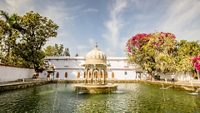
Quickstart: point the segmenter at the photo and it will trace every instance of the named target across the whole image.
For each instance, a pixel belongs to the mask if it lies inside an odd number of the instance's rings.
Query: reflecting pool
[[[26,89],[0,93],[0,113],[60,113],[133,113],[131,112],[138,113],[200,113],[200,96],[191,95],[187,92],[173,89],[160,89],[160,87],[151,85],[135,83],[127,84],[118,84],[118,91],[113,94],[77,94],[74,90],[74,84],[51,84],[30,88]]]

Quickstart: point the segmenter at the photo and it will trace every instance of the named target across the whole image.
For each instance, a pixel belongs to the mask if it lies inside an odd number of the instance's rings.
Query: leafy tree
[[[55,43],[55,48],[56,52],[55,50],[56,54],[55,52],[56,56],[63,56],[64,51],[64,47],[61,43],[60,45],[56,44]]]
[[[152,34],[155,35],[153,38],[152,37],[150,42],[153,44],[157,44],[156,45],[154,49],[156,54],[154,58],[155,58],[155,61],[156,67],[155,67],[157,72],[162,73],[174,72],[175,70],[175,63],[174,54],[176,47],[175,49],[176,45],[175,36],[173,34],[167,33],[162,33],[162,32],[157,34]]]
[[[26,32],[21,32],[19,40],[21,41],[17,43],[16,43],[14,47],[14,53],[18,56],[22,58],[25,62],[25,64],[27,67],[31,67],[37,69],[41,67],[42,64],[43,66],[43,59],[45,56],[44,52],[42,50],[42,46],[44,46],[47,40],[51,37],[56,37],[57,33],[56,31],[58,28],[58,26],[51,20],[44,17],[37,13],[34,13],[33,11],[29,11],[31,12],[28,12],[23,16],[20,18],[20,25],[24,30]]]
[[[69,48],[65,48],[64,55],[65,56],[70,56]]]
[[[199,43],[194,41],[190,42],[185,40],[181,40],[181,41],[177,43],[177,50],[175,55],[176,61],[176,70],[179,72],[190,72],[194,71],[194,67],[192,63],[191,58],[199,54],[200,52],[200,45],[198,44]]]
[[[55,46],[48,45],[50,46],[47,46],[44,50],[46,56],[63,56],[65,51],[64,52],[64,47],[61,43],[60,45],[58,44],[53,45]]]
[[[18,65],[22,65],[26,67],[38,69],[43,65],[43,59],[45,56],[44,52],[42,50],[42,46],[44,46],[47,40],[51,37],[56,37],[57,33],[56,31],[58,27],[53,21],[47,18],[42,16],[39,14],[32,11],[28,12],[24,15],[23,16],[19,16],[16,14],[9,15],[5,12],[4,11],[0,11],[0,16],[2,17],[0,20],[0,47],[1,51],[0,54],[1,62],[5,64]]]
[[[54,46],[48,45],[50,46],[47,46],[44,50],[46,56],[55,56],[55,50]]]

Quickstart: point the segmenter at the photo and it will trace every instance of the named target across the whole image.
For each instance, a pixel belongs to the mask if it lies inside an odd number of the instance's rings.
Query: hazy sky
[[[28,11],[32,10],[39,13],[44,16],[49,18],[59,25],[58,36],[49,40],[48,44],[53,44],[57,43],[62,44],[70,49],[71,56],[73,56],[77,53],[82,56],[85,56],[87,52],[91,50],[94,46],[96,41],[98,42],[99,48],[103,51],[109,56],[125,56],[124,50],[126,41],[132,36],[138,33],[146,33],[163,31],[164,32],[170,32],[175,34],[178,40],[184,39],[187,40],[200,40],[200,0],[0,0],[0,6],[1,10],[5,10],[9,13],[17,13],[21,15],[25,14]]]

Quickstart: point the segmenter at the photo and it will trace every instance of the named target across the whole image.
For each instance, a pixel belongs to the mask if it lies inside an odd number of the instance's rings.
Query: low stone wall
[[[32,77],[35,72],[34,69],[23,68],[17,67],[6,66],[0,65],[0,82],[15,81],[19,79],[29,78],[33,78]]]
[[[50,81],[41,81],[35,80],[37,81],[25,82],[20,82],[10,83],[4,84],[0,84],[0,92],[14,90],[18,89],[22,89],[30,87],[42,85],[47,84],[52,82]]]
[[[173,88],[182,90],[191,91],[193,92],[200,88],[200,82],[191,84],[188,82],[183,83],[177,82],[172,82],[156,81],[140,80],[116,80],[114,81],[106,81],[109,83],[138,83],[154,85],[159,86],[159,87],[164,89]],[[52,83],[76,83],[74,84],[80,83],[84,83],[84,81],[80,80],[79,81],[75,80],[32,80],[28,82],[16,82],[12,83],[0,84],[0,92],[12,90],[18,89],[22,89],[30,87]]]

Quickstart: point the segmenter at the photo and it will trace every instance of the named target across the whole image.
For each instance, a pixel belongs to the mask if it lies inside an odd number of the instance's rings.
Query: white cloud
[[[123,21],[122,21],[120,16],[121,14],[127,6],[127,1],[125,0],[116,0],[116,2],[114,3],[110,13],[110,20],[108,20],[105,24],[106,27],[108,31],[107,33],[103,34],[103,36],[107,41],[108,44],[112,49],[107,49],[107,53],[111,53],[114,54],[113,49],[116,49],[118,48],[119,39],[120,33],[120,29],[121,29],[123,25]]]
[[[66,18],[70,18],[69,14],[66,8],[63,7],[66,7],[61,4],[63,3],[57,3],[53,5],[51,5],[45,6],[47,7],[43,9],[45,10],[41,10],[42,15],[44,15],[55,21],[55,23],[56,23],[60,26],[61,26],[66,22]]]
[[[200,25],[199,27],[200,21],[199,22],[200,14],[200,1],[196,0],[181,0],[183,1],[175,0],[169,8],[167,12],[163,18],[165,18],[161,22],[158,28],[159,30],[166,31],[170,32],[175,33],[178,39],[196,40],[197,40],[199,35],[200,35]]]

